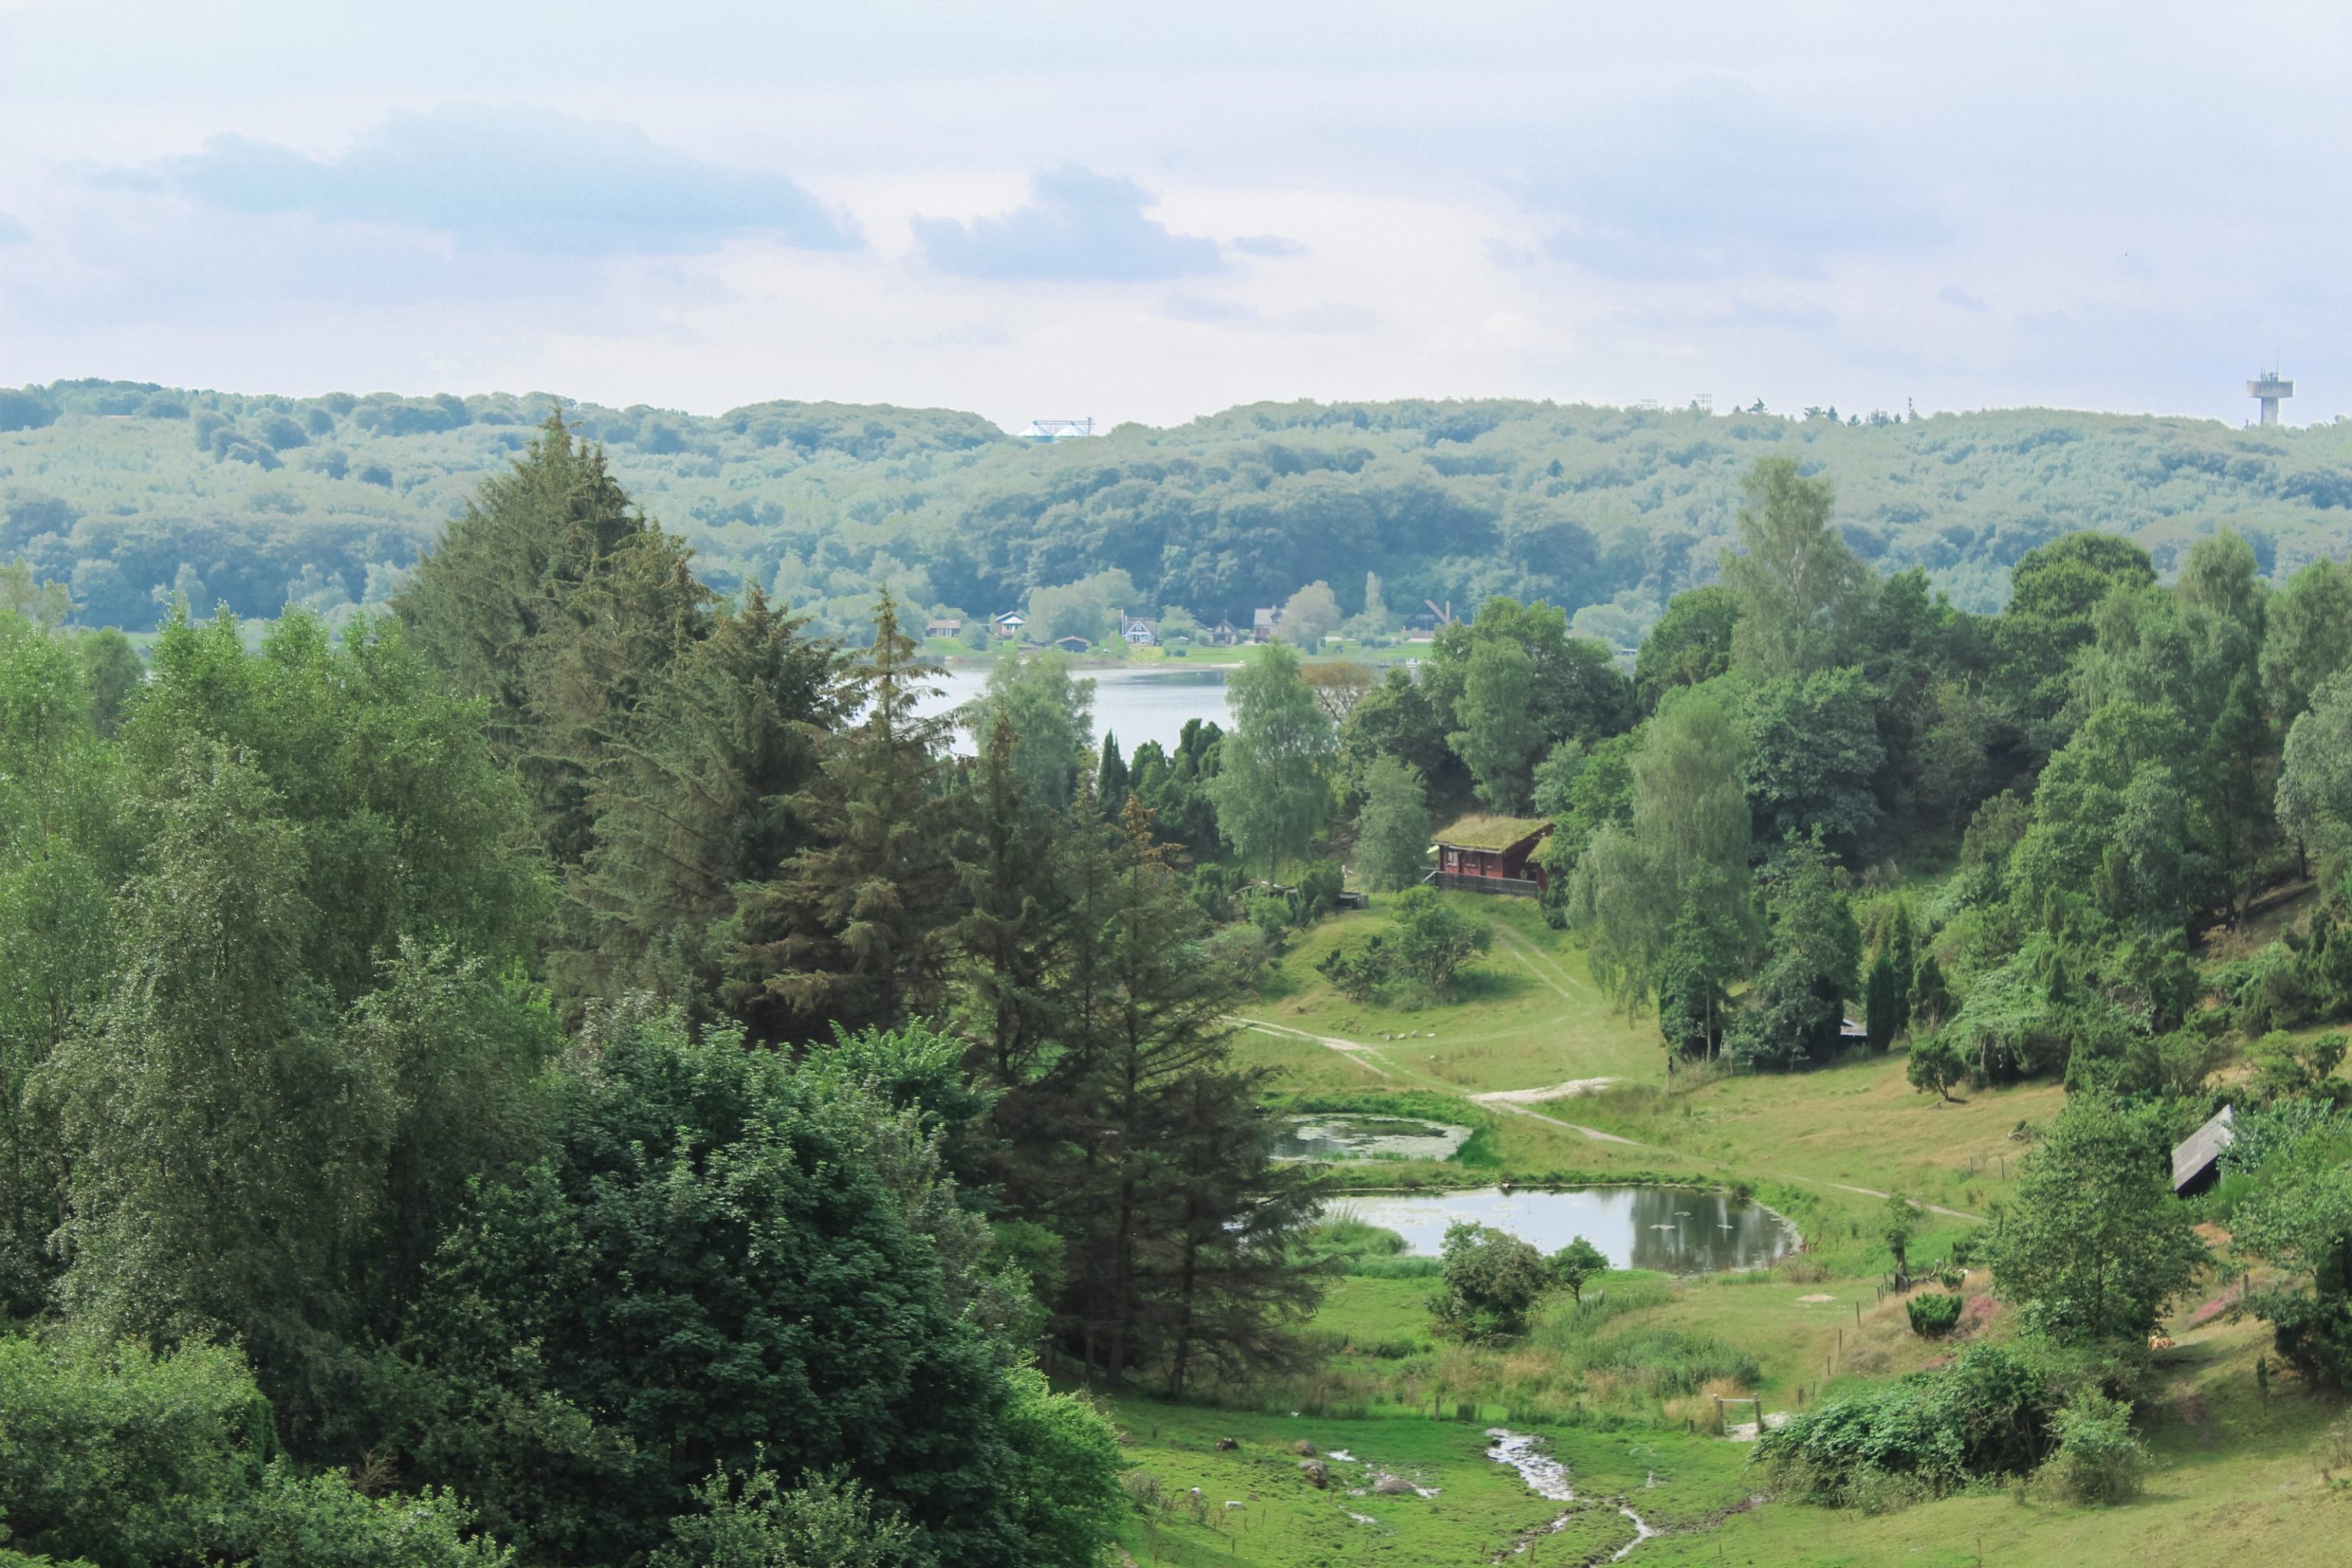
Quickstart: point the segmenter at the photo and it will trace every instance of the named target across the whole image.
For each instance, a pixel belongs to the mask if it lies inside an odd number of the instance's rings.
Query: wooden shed
[[[2172,1184],[2177,1196],[2193,1197],[2213,1187],[2219,1177],[2219,1160],[2234,1140],[2233,1107],[2226,1105],[2172,1152]]]
[[[1430,879],[1437,886],[1468,890],[1535,896],[1544,889],[1548,879],[1545,868],[1529,861],[1537,844],[1554,828],[1549,820],[1475,814],[1457,820],[1436,837],[1437,866]]]

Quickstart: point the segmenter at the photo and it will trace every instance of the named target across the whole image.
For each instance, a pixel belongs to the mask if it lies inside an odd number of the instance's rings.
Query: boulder
[[[1215,1442],[1214,1447],[1218,1452],[1238,1450],[1239,1445],[1238,1440],[1229,1436],[1219,1437]]]
[[[1308,1441],[1302,1439],[1294,1444],[1294,1451],[1297,1455],[1307,1458],[1314,1458],[1317,1453],[1315,1447]]]
[[[1307,1459],[1300,1461],[1298,1468],[1303,1477],[1309,1485],[1318,1489],[1326,1489],[1328,1484],[1328,1474],[1327,1466],[1318,1459]]]
[[[1375,1482],[1371,1489],[1377,1494],[1392,1495],[1415,1493],[1417,1489],[1413,1483],[1404,1478],[1391,1474],[1383,1474]]]

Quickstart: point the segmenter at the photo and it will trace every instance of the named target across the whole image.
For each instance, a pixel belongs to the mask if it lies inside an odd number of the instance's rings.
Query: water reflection
[[[1725,1194],[1687,1189],[1650,1187],[1595,1187],[1559,1192],[1509,1192],[1490,1188],[1425,1195],[1388,1194],[1352,1195],[1336,1205],[1371,1224],[1403,1235],[1411,1255],[1437,1256],[1448,1224],[1474,1220],[1517,1235],[1549,1254],[1580,1234],[1607,1254],[1612,1267],[1694,1274],[1768,1265],[1794,1249],[1799,1239],[1793,1226],[1766,1207]]]

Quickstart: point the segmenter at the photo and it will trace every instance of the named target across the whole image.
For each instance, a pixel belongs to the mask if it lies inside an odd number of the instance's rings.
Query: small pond
[[[1452,1157],[1471,1136],[1471,1128],[1418,1119],[1353,1114],[1301,1115],[1289,1119],[1276,1137],[1273,1152],[1276,1159],[1340,1161],[1391,1158],[1444,1160]]]
[[[1486,1188],[1439,1194],[1358,1194],[1333,1202],[1327,1213],[1343,1212],[1405,1237],[1409,1255],[1437,1257],[1448,1224],[1470,1220],[1511,1233],[1550,1254],[1580,1234],[1602,1250],[1614,1267],[1695,1274],[1766,1266],[1797,1248],[1799,1235],[1788,1220],[1760,1205],[1698,1190],[1654,1187],[1593,1187],[1555,1192]]]

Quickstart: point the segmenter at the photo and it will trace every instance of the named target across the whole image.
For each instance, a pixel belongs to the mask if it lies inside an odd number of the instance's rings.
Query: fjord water
[[[1225,668],[1192,667],[1171,660],[1140,668],[1074,669],[1073,678],[1094,680],[1093,729],[1097,741],[1107,732],[1116,736],[1123,754],[1129,755],[1144,741],[1154,741],[1172,752],[1188,720],[1202,719],[1230,728]],[[988,678],[986,669],[953,668],[938,674],[938,690],[919,706],[925,715],[947,714],[981,696]],[[958,732],[954,750],[965,755],[973,751],[969,734]]]
[[[1554,1192],[1489,1188],[1435,1194],[1359,1194],[1337,1201],[1327,1213],[1343,1212],[1405,1237],[1409,1255],[1437,1256],[1448,1224],[1469,1220],[1509,1232],[1549,1254],[1580,1234],[1607,1255],[1612,1266],[1692,1275],[1768,1265],[1797,1247],[1798,1233],[1783,1217],[1762,1205],[1721,1194],[1672,1187],[1592,1187]]]

